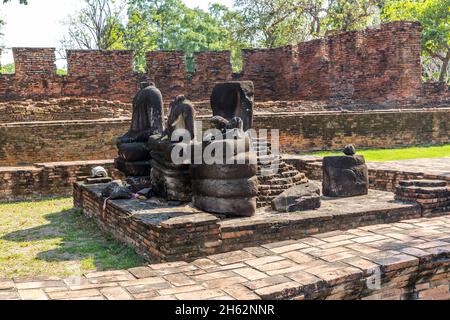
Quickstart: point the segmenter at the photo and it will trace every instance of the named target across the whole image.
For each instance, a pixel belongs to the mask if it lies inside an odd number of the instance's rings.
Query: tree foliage
[[[25,5],[29,4],[28,3],[28,0],[19,0],[19,3]],[[0,28],[3,24],[4,26],[4,22],[1,18],[0,20]],[[3,4],[5,4],[11,1],[12,0],[3,0]],[[1,32],[0,34],[1,36]]]
[[[422,53],[425,58],[424,61],[429,61],[426,63],[435,64],[438,60],[440,65],[439,71],[428,75],[440,81],[449,80],[448,72],[450,57],[450,0],[388,0],[385,5],[383,12],[383,17],[384,21],[403,20],[416,21],[421,23],[422,27]]]
[[[123,39],[123,28],[120,16],[124,9],[124,5],[113,0],[84,0],[84,5],[80,11],[70,17],[64,22],[68,27],[67,35],[62,41],[62,48],[90,49],[111,50],[124,48]]]
[[[193,9],[186,6],[182,0],[133,0],[129,2],[128,17],[128,22],[125,28],[125,39],[126,46],[135,52],[137,64],[141,69],[145,59],[145,52],[149,50],[184,50],[187,56],[188,70],[193,70],[192,55],[198,51],[232,49],[232,39],[229,20],[234,16],[227,7],[217,4],[212,4],[207,12],[197,8]]]
[[[423,27],[423,37],[422,41],[424,66],[429,78],[443,80],[448,79],[449,49],[449,15],[450,0],[235,0],[233,9],[213,2],[207,10],[187,7],[183,0],[121,0],[127,2],[126,12],[122,12],[123,6],[116,6],[118,0],[85,0],[86,7],[68,20],[69,30],[64,47],[70,47],[90,49],[128,49],[134,52],[136,69],[142,71],[145,66],[145,54],[151,50],[183,50],[186,54],[188,71],[194,71],[193,52],[211,50],[230,50],[235,72],[241,69],[241,49],[248,47],[272,48],[326,36],[338,32],[364,29],[377,26],[382,22],[398,20],[419,21]]]

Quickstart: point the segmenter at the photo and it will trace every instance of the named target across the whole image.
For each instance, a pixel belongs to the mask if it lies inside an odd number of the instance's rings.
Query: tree
[[[380,9],[383,5],[384,0],[329,0],[326,12],[326,16],[323,21],[325,25],[325,29],[329,31],[344,31],[359,30],[367,28],[367,27],[376,25],[380,23]]]
[[[253,46],[258,47],[265,47],[272,48],[278,46],[302,41],[307,37],[307,33],[304,27],[306,20],[305,13],[301,5],[301,1],[293,0],[235,0],[235,6],[239,19],[240,24],[237,31]]]
[[[237,12],[241,17],[240,22],[239,33],[254,46],[265,47],[273,47],[300,42],[323,36],[330,32],[356,30],[365,28],[379,23],[379,8],[384,0],[235,0],[235,5]]]
[[[24,5],[28,4],[28,0],[19,0],[20,5],[21,4],[26,4]],[[7,3],[11,1],[12,0],[3,0],[3,3]]]
[[[128,14],[128,23],[125,29],[125,46],[134,51],[138,69],[142,69],[145,62],[145,53],[150,50],[183,50],[186,54],[188,71],[194,71],[193,58],[194,52],[210,50],[231,50],[234,57],[238,57],[237,50],[232,50],[233,42],[230,27],[233,14],[227,7],[217,4],[210,5],[209,10],[205,11],[198,8],[189,8],[180,0],[130,0]]]
[[[29,4],[28,3],[28,0],[19,0],[19,3],[25,5]],[[0,21],[0,27],[4,25],[4,22],[1,18]],[[3,4],[10,2],[12,0],[3,0]],[[1,36],[1,32],[0,34]]]
[[[113,0],[84,0],[84,7],[74,15],[69,17],[69,19],[63,23],[68,25],[68,30],[67,35],[61,42],[63,50],[68,49],[98,49],[102,50],[123,49],[123,27],[121,21],[121,15],[125,8],[124,4]]]
[[[384,21],[403,20],[416,21],[421,23],[422,27],[422,55],[426,58],[423,60],[427,63],[435,64],[437,61],[440,65],[440,69],[437,76],[437,81],[442,81],[449,80],[450,46],[450,0],[388,0],[385,5],[382,16]],[[427,69],[429,65],[424,68]]]

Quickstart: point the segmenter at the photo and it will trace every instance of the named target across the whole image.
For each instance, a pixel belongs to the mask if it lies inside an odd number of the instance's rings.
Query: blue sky
[[[0,4],[0,14],[6,24],[2,30],[3,35],[2,43],[6,48],[15,47],[57,47],[66,29],[60,23],[65,17],[74,12],[80,7],[82,0],[29,0],[28,6],[19,5],[17,0],[7,4]],[[206,9],[210,2],[216,2],[231,6],[234,0],[183,0],[189,7],[200,7]],[[2,54],[1,64],[12,63],[12,54],[7,51]]]

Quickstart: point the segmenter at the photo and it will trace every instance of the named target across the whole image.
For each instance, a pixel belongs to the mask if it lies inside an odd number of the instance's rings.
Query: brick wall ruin
[[[64,162],[41,163],[19,168],[15,167],[0,167],[0,202],[7,201],[12,201],[38,199],[45,197],[52,197],[71,196],[73,182],[82,181],[84,177],[89,177],[91,168],[97,166],[102,166],[107,170],[109,175],[115,179],[123,179],[122,174],[114,168],[113,160],[101,160],[99,161],[86,161]]]
[[[344,112],[289,113],[258,115],[254,117],[254,128],[259,129],[280,129],[280,147],[282,152],[295,153],[314,150],[333,149],[341,149],[345,144],[354,143],[359,148],[386,148],[410,145],[450,143],[450,108],[442,108],[431,110],[388,111]],[[128,130],[130,123],[129,117],[119,119],[100,119],[96,120],[6,123],[0,123],[0,166],[10,166],[40,162],[112,159],[117,155],[115,138],[122,135]],[[202,117],[204,129],[208,127],[208,117]]]
[[[195,71],[192,75],[187,73],[184,53],[180,51],[167,51],[149,52],[147,56],[147,75],[133,72],[133,57],[131,51],[105,51],[77,50],[68,52],[68,76],[56,75],[55,58],[55,48],[14,48],[13,52],[16,65],[16,73],[12,75],[0,75],[0,100],[28,98],[42,98],[71,96],[96,98],[129,102],[138,88],[138,83],[145,78],[153,79],[161,89],[166,101],[179,94],[184,94],[194,101],[208,100],[214,82],[229,80],[252,80],[255,84],[255,96],[258,101],[335,100],[380,103],[399,101],[420,101],[431,102],[450,99],[449,86],[438,84],[422,84],[421,79],[420,50],[420,27],[417,23],[393,22],[382,26],[378,29],[344,33],[331,37],[273,49],[248,49],[243,51],[243,71],[238,74],[232,73],[229,52],[225,51],[195,53],[194,57]]]

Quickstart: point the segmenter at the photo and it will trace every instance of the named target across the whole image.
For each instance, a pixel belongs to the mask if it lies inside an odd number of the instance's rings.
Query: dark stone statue
[[[195,111],[193,104],[183,96],[178,96],[170,105],[169,115],[168,116],[167,127],[163,134],[159,134],[151,136],[148,141],[147,147],[151,155],[151,173],[152,189],[155,195],[159,196],[168,200],[186,202],[192,200],[191,177],[189,167],[189,163],[177,164],[173,163],[171,156],[173,148],[183,146],[186,150],[191,147],[191,142],[195,135],[194,129]],[[172,133],[178,129],[184,129],[189,132],[190,138],[189,142],[172,141]]]
[[[220,116],[229,121],[235,117],[241,118],[243,122],[243,130],[246,131],[252,127],[253,119],[254,91],[253,81],[235,81],[233,82],[218,83],[214,88],[211,97],[211,105],[214,116]]]
[[[349,197],[362,195],[366,195],[368,192],[369,181],[368,180],[368,169],[365,161],[364,156],[355,154],[354,146],[346,146],[344,150],[345,155],[341,156],[336,156],[324,157],[323,162],[323,195],[331,197]]]
[[[170,105],[170,107],[166,131],[169,138],[176,129],[184,129],[188,131],[191,136],[191,141],[195,135],[194,128],[195,114],[195,110],[193,104],[184,96],[180,94]]]
[[[133,100],[133,108],[131,124],[129,132],[119,139],[118,144],[136,142],[146,142],[149,136],[163,132],[164,128],[163,121],[164,117],[163,104],[163,99],[160,90],[152,83],[146,82],[142,82],[140,91],[135,96]]]
[[[163,101],[161,93],[153,83],[146,82],[142,82],[140,91],[135,96],[133,100],[133,111],[130,130],[123,136],[118,139],[117,144],[119,157],[115,159],[115,164],[116,168],[128,177],[145,177],[150,175],[151,166],[149,161],[151,157],[147,145],[148,138],[152,135],[162,133],[164,128],[163,121]]]

